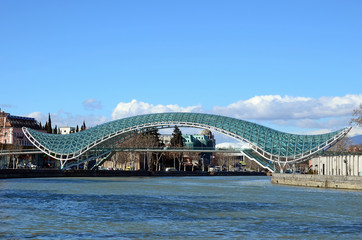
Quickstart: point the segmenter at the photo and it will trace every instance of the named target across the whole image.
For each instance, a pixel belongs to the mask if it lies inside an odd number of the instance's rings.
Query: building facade
[[[77,130],[73,127],[63,126],[65,127],[60,127],[59,129],[59,133],[65,135],[63,134],[68,134],[75,133],[75,130]]]
[[[31,128],[37,130],[41,130],[40,124],[33,118],[26,117],[16,116],[11,115],[0,110],[0,144],[7,145],[12,145],[20,147],[24,147],[24,146],[28,147],[32,146],[32,145],[23,134],[22,127],[26,127]]]
[[[316,157],[310,160],[309,163],[310,172],[320,175],[325,175],[348,176],[362,176],[362,153],[329,153],[327,152],[324,154]]]
[[[12,115],[3,111],[0,111],[0,151],[4,150],[25,149],[29,149],[34,147],[30,141],[25,137],[21,127],[26,127],[45,132],[41,128],[40,124],[33,118]],[[48,165],[47,157],[42,154],[24,154],[20,155],[5,155],[0,157],[0,168],[4,169],[7,168],[34,168],[43,167],[44,164]]]

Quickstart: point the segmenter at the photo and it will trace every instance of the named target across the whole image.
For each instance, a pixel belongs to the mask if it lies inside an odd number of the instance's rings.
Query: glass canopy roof
[[[218,115],[195,113],[158,113],[135,116],[116,120],[93,127],[81,132],[65,135],[46,134],[32,129],[23,128],[24,133],[33,144],[41,150],[51,156],[58,159],[72,159],[78,157],[89,150],[99,145],[112,147],[116,139],[131,133],[145,131],[145,129],[157,127],[158,128],[178,126],[183,127],[189,127],[204,128],[217,131],[241,141],[245,141],[251,144],[253,149],[267,159],[273,160],[273,158],[290,158],[297,159],[310,154],[326,149],[348,133],[350,128],[345,128],[331,133],[316,135],[303,135],[291,134],[279,131],[254,123],[234,118]]]

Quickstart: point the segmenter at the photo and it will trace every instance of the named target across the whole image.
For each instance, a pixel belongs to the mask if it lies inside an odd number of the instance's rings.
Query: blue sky
[[[130,115],[161,111],[195,111],[227,115],[257,122],[283,131],[309,133],[333,130],[346,126],[352,112],[362,101],[362,1],[356,1],[165,1],[5,1],[0,1],[0,71],[1,87],[0,108],[15,115],[32,116],[44,122],[48,113],[52,114],[55,123],[59,125],[80,125],[84,119],[89,125],[93,125]]]

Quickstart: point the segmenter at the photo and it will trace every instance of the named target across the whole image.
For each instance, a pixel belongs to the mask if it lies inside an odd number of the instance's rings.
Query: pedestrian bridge
[[[121,119],[102,124],[88,129],[84,131],[67,135],[59,135],[42,133],[38,131],[24,127],[23,131],[25,135],[33,145],[46,154],[60,161],[62,166],[69,160],[82,158],[83,159],[88,159],[107,156],[118,144],[136,135],[154,129],[171,128],[175,126],[207,129],[221,133],[242,142],[250,143],[251,149],[243,153],[250,158],[266,162],[291,163],[301,162],[311,158],[314,154],[327,149],[345,136],[349,132],[350,127],[345,128],[331,133],[315,135],[299,135],[282,132],[254,123],[234,118],[217,115],[197,113],[160,113],[135,116]]]

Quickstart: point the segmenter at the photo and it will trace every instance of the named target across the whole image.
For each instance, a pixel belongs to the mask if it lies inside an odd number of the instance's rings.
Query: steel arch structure
[[[254,153],[266,160],[274,162],[294,163],[304,161],[320,151],[328,148],[334,144],[348,133],[351,128],[349,127],[333,132],[325,134],[313,135],[300,135],[287,133],[279,131],[254,123],[234,118],[217,115],[198,113],[191,113],[174,112],[170,113],[163,113],[140,115],[121,119],[102,124],[80,132],[67,135],[58,135],[42,133],[32,129],[26,128],[22,128],[25,135],[33,145],[46,154],[62,162],[62,166],[69,160],[80,158],[85,155],[92,157],[102,156],[106,155],[105,150],[99,153],[96,149],[100,147],[110,152],[114,146],[136,134],[147,131],[154,128],[169,128],[174,126],[210,129],[231,137],[240,141],[249,143]]]

